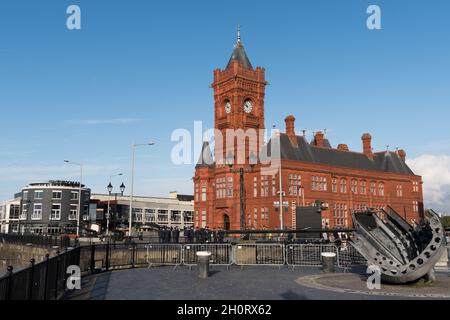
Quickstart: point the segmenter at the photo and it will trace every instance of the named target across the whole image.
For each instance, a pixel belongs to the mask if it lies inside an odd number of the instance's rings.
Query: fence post
[[[93,244],[91,245],[91,249],[90,266],[91,273],[92,275],[95,271],[95,245]]]
[[[44,289],[44,293],[43,300],[47,300],[47,299],[48,277],[49,259],[49,254],[48,252],[45,256],[46,260],[45,261],[45,274]]]
[[[28,296],[28,300],[32,300],[33,298],[34,279],[34,270],[35,260],[33,257],[30,261],[30,268],[29,281]]]
[[[59,299],[58,298],[58,284],[59,276],[60,270],[59,272],[60,256],[60,252],[59,249],[56,253],[57,256],[56,261],[56,268],[55,285],[55,300]]]
[[[132,268],[135,268],[135,261],[136,247],[136,243],[133,242],[132,257]]]
[[[106,245],[106,260],[105,258],[106,262],[105,260],[106,266],[106,271],[110,270],[109,269],[109,248],[110,246],[109,239]]]
[[[5,297],[6,300],[11,300],[12,287],[13,275],[13,266],[9,266],[7,267],[8,277],[8,282],[7,293]]]

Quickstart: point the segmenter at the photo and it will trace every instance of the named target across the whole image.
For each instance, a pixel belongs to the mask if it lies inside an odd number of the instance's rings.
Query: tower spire
[[[240,31],[240,26],[238,23],[237,28],[237,43],[240,43],[241,42]]]

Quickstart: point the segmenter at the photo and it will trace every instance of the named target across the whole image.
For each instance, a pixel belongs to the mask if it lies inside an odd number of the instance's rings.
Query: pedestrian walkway
[[[150,269],[131,269],[89,276],[85,279],[81,292],[73,292],[66,295],[66,299],[131,300],[264,300],[294,300],[327,299],[347,300],[358,299],[400,299],[400,297],[371,296],[341,292],[327,291],[301,285],[297,280],[304,276],[322,274],[318,268],[304,268],[293,270],[287,268],[279,269],[271,267],[247,267],[243,269],[233,267],[228,270],[222,267],[216,267],[211,270],[211,276],[207,279],[202,280],[197,278],[197,270],[180,267],[175,270],[170,267],[159,267]]]

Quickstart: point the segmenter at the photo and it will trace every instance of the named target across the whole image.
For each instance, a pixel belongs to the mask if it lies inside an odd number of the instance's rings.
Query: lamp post
[[[78,203],[77,218],[77,222],[76,233],[77,237],[79,237],[80,221],[81,201],[82,195],[82,191],[83,171],[83,165],[84,164],[75,162],[68,160],[64,160],[65,163],[75,165],[80,167],[80,178],[78,194]]]
[[[135,151],[136,147],[145,146],[152,146],[156,143],[154,142],[148,142],[150,143],[142,144],[132,144],[132,166],[131,187],[131,191],[129,209],[129,232],[128,236],[130,236],[131,238],[132,232],[132,220],[133,206],[134,186],[134,181],[135,161]]]
[[[251,153],[249,158],[250,168],[245,168],[242,166],[239,168],[233,169],[234,157],[230,151],[227,156],[226,161],[230,169],[230,173],[239,173],[240,181],[239,179],[240,185],[240,230],[245,230],[245,200],[244,177],[244,173],[254,173],[254,167],[258,160],[256,156],[255,156],[253,152]]]
[[[304,187],[300,185],[299,187],[298,185],[297,196],[297,206],[299,206],[299,198],[301,192],[302,200],[302,205],[304,208],[305,204],[305,200]]]
[[[124,175],[122,174],[124,173],[116,173],[118,174],[110,175],[109,183],[107,187],[108,193],[109,193],[108,197],[107,216],[107,221],[106,234],[109,235],[109,231],[110,213],[110,202],[111,194],[113,190],[113,186],[111,182],[113,177],[120,176]]]

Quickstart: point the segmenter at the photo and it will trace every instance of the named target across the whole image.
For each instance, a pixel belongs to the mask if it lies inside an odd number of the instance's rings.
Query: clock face
[[[228,115],[231,111],[231,104],[228,100],[225,104],[225,111]]]
[[[246,100],[244,104],[244,110],[246,113],[250,113],[251,112],[253,107],[252,108],[252,104],[250,100]]]

